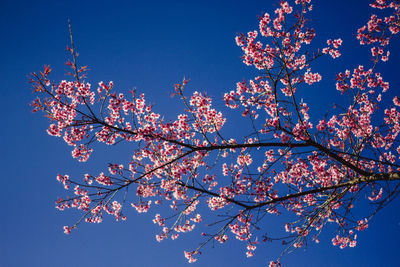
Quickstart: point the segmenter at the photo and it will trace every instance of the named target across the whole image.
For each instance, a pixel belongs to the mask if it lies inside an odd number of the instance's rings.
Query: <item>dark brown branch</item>
[[[389,181],[400,180],[400,172],[395,173],[386,174],[375,174],[367,176],[363,176],[350,181],[330,186],[318,188],[312,190],[301,192],[294,194],[290,194],[282,197],[276,198],[266,202],[259,203],[253,206],[249,207],[249,209],[252,209],[268,205],[279,202],[282,202],[289,199],[322,192],[334,189],[345,187],[350,187],[358,184],[365,183],[381,181]]]

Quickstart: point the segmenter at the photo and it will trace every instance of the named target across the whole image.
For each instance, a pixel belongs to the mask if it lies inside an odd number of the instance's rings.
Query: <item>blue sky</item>
[[[180,82],[184,76],[191,79],[188,90],[206,91],[215,98],[216,105],[222,109],[222,102],[217,101],[226,92],[234,89],[237,81],[253,77],[256,72],[240,62],[241,51],[233,41],[237,33],[245,32],[258,28],[258,17],[265,12],[274,12],[276,1],[161,1],[25,1],[2,0],[0,4],[0,33],[2,37],[0,44],[0,107],[2,116],[0,146],[1,150],[0,159],[0,266],[189,266],[182,251],[195,248],[199,241],[199,231],[184,236],[175,241],[156,242],[154,236],[159,230],[151,221],[155,213],[138,216],[133,209],[127,211],[128,221],[120,223],[108,218],[100,225],[82,224],[78,230],[67,236],[62,231],[62,225],[72,225],[79,215],[73,211],[60,212],[54,208],[54,199],[65,194],[55,178],[58,173],[67,173],[79,179],[86,172],[98,173],[105,170],[107,163],[116,159],[126,160],[129,156],[129,148],[119,147],[111,151],[101,147],[86,164],[71,159],[69,147],[59,139],[47,135],[45,130],[49,122],[41,116],[32,114],[29,105],[34,96],[28,83],[28,73],[41,70],[44,64],[50,64],[53,69],[52,77],[56,80],[65,79],[66,46],[68,42],[67,18],[72,21],[75,41],[80,54],[79,61],[90,68],[87,79],[92,83],[113,80],[118,91],[126,92],[134,87],[155,104],[155,110],[171,120],[183,110],[176,100],[170,97],[174,83]],[[310,19],[318,34],[314,44],[323,46],[326,39],[341,37],[344,41],[341,58],[336,61],[325,59],[313,69],[320,72],[324,80],[319,86],[304,93],[315,113],[324,115],[324,110],[331,108],[332,100],[339,96],[334,87],[334,74],[347,68],[352,69],[361,63],[368,64],[369,50],[356,44],[355,31],[366,22],[372,10],[362,1],[320,1],[315,3]],[[331,245],[331,233],[324,235],[319,245],[313,245],[285,256],[282,261],[287,266],[397,266],[400,235],[400,201],[396,200],[378,215],[367,230],[359,235],[357,248],[341,250]],[[283,247],[275,243],[258,246],[254,258],[246,259],[244,244],[233,240],[224,245],[209,246],[193,266],[262,266],[279,255]],[[400,53],[393,48],[400,47],[399,39],[391,43],[391,60],[380,68],[384,78],[391,83],[391,94],[399,91],[400,83],[397,79]],[[277,217],[270,223],[275,225],[285,219]]]

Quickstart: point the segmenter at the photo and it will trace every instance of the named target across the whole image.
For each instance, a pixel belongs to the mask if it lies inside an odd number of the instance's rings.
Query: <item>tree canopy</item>
[[[338,91],[338,103],[323,114],[314,114],[303,96],[305,90],[318,84],[323,77],[315,69],[324,56],[334,60],[341,56],[342,39],[328,39],[323,47],[316,48],[310,45],[316,35],[307,18],[312,9],[311,0],[296,0],[293,4],[281,1],[273,14],[265,13],[260,19],[258,29],[236,37],[236,43],[242,50],[243,63],[254,68],[257,74],[254,78],[237,82],[236,89],[224,93],[222,99],[214,99],[203,92],[186,93],[191,81],[185,78],[174,86],[173,95],[181,101],[183,108],[181,114],[171,121],[156,111],[143,94],[134,89],[127,94],[118,92],[113,82],[100,82],[93,87],[86,78],[87,66],[80,66],[70,24],[70,44],[67,49],[72,57],[67,63],[71,71],[69,80],[52,81],[50,65],[39,73],[32,73],[31,82],[38,96],[32,103],[33,111],[42,111],[50,121],[47,134],[62,138],[72,149],[72,157],[83,163],[95,152],[96,143],[132,147],[132,152],[123,163],[117,162],[110,163],[107,171],[71,178],[66,174],[58,174],[57,179],[72,196],[61,197],[56,200],[56,207],[61,210],[72,208],[80,210],[82,215],[75,223],[64,227],[64,233],[69,234],[83,222],[100,223],[106,213],[118,220],[125,220],[129,215],[128,205],[141,214],[158,206],[163,207],[152,221],[161,227],[156,240],[175,239],[204,223],[204,215],[208,218],[199,246],[184,252],[189,262],[197,261],[197,255],[211,242],[226,243],[232,238],[243,241],[247,249],[247,258],[254,255],[256,247],[267,241],[283,242],[283,252],[306,246],[308,242],[319,242],[319,234],[329,225],[336,225],[332,235],[332,244],[341,248],[356,246],[358,233],[366,229],[376,213],[390,203],[400,193],[400,145],[398,135],[400,131],[400,100],[396,95],[390,104],[381,100],[390,89],[389,82],[377,70],[378,66],[390,60],[389,42],[400,30],[400,2],[377,0],[370,7],[385,12],[383,16],[371,15],[366,25],[358,29],[356,37],[362,47],[370,49],[370,58],[360,60],[355,68],[338,73],[331,89]],[[264,229],[264,222],[273,215],[285,217],[284,230]],[[216,102],[222,100],[230,114],[225,114],[217,108]],[[357,207],[371,202],[373,209],[361,212]],[[270,261],[270,266],[280,266],[280,258]],[[240,135],[224,129],[232,124]]]

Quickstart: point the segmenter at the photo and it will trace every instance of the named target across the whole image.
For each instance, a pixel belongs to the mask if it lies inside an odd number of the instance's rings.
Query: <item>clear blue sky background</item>
[[[46,135],[47,120],[30,112],[29,102],[34,98],[27,77],[30,72],[41,70],[45,63],[53,67],[52,77],[58,80],[65,79],[66,46],[68,42],[67,19],[71,19],[80,62],[90,68],[88,79],[91,83],[113,80],[117,89],[125,92],[133,87],[146,94],[158,112],[171,119],[183,109],[170,96],[173,84],[182,80],[183,75],[192,79],[188,90],[206,91],[218,100],[224,92],[234,89],[236,82],[255,75],[255,71],[240,62],[241,51],[234,43],[235,34],[258,28],[258,16],[274,10],[277,1],[207,1],[88,1],[17,1],[3,0],[0,4],[0,99],[1,103],[0,214],[0,267],[89,266],[188,266],[182,250],[194,249],[199,242],[199,231],[184,236],[175,241],[156,242],[154,236],[159,230],[151,221],[154,214],[139,215],[132,209],[127,209],[128,220],[122,223],[106,217],[105,222],[98,225],[83,224],[71,235],[62,234],[62,225],[72,225],[79,214],[72,211],[60,212],[54,208],[54,199],[65,194],[56,180],[56,173],[67,173],[78,179],[86,172],[97,173],[104,170],[109,161],[129,159],[129,148],[119,147],[106,154],[107,149],[98,149],[88,163],[83,164],[71,159],[69,147],[59,139]],[[339,95],[334,88],[334,74],[347,68],[353,68],[370,56],[368,49],[358,46],[354,37],[356,29],[365,23],[371,12],[365,1],[321,1],[316,1],[311,20],[318,33],[314,44],[324,45],[325,39],[341,37],[344,41],[341,58],[337,61],[323,60],[315,69],[325,78],[319,87],[309,88],[304,95],[316,114],[322,115]],[[367,231],[359,235],[357,248],[341,250],[331,245],[331,233],[322,236],[321,243],[289,254],[281,261],[288,266],[398,266],[400,231],[400,203],[398,199],[377,216]],[[264,266],[279,255],[283,247],[278,244],[259,245],[253,258],[246,259],[244,243],[232,240],[225,245],[209,246],[193,266]],[[391,91],[399,93],[398,69],[399,55],[400,41],[396,40],[392,44],[391,60],[380,69],[391,85]],[[284,218],[270,221],[273,226]],[[217,106],[222,107],[222,102],[216,101]]]

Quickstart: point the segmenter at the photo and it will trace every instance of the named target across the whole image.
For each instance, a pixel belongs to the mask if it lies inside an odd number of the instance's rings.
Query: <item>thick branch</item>
[[[284,201],[290,199],[312,194],[323,192],[329,190],[336,189],[344,187],[350,187],[358,184],[365,183],[381,181],[389,181],[400,180],[400,172],[395,173],[386,174],[375,174],[367,176],[362,176],[353,180],[335,185],[325,187],[317,188],[312,190],[301,192],[294,194],[290,194],[282,197],[276,198],[266,202],[259,203],[253,206],[249,207],[249,209],[252,209],[272,204]]]

